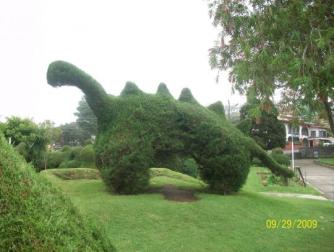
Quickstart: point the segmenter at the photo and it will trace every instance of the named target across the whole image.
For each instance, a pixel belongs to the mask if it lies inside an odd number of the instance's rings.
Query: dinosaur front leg
[[[103,151],[99,151],[97,145],[97,164],[102,174],[102,178],[107,186],[117,193],[124,194],[132,194],[144,191],[149,186],[149,168],[152,167],[152,151],[150,145],[144,143],[137,138],[132,138],[125,141],[124,140],[118,141],[116,139],[106,148],[102,148]]]

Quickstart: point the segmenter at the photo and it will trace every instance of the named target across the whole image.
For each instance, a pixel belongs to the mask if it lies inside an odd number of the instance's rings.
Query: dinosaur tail
[[[102,117],[108,107],[107,104],[108,99],[108,95],[100,84],[94,79],[89,75],[75,66],[69,63],[62,61],[55,61],[50,64],[47,71],[47,81],[51,86],[55,87],[67,85],[77,87],[83,91],[86,97],[86,100],[88,104],[93,111],[97,118]]]
[[[261,160],[264,165],[270,169],[273,174],[280,176],[289,177],[293,177],[294,175],[293,171],[279,164],[268,155],[267,152],[262,149],[254,140],[248,138],[249,142],[249,146],[251,150],[252,157],[256,157]]]

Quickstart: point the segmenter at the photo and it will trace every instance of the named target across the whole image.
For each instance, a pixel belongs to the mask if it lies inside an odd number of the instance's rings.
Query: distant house
[[[297,124],[292,122],[296,121],[293,116],[289,115],[281,115],[277,118],[285,124],[286,134],[286,140],[287,144],[285,149],[291,150],[291,143],[293,139],[296,150],[297,149],[303,147],[310,147],[310,148],[325,144],[326,143],[333,142],[333,138],[329,138],[328,132],[329,126],[322,122],[315,123],[311,123],[300,121]]]

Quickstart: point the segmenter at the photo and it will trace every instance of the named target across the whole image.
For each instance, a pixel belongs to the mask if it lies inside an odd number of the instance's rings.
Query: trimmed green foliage
[[[160,95],[168,97],[173,98],[173,97],[167,87],[165,83],[160,83],[157,90],[157,94]]]
[[[204,183],[200,180],[184,174],[177,172],[171,170],[166,168],[150,168],[150,187],[157,188],[161,187],[165,185],[174,185],[178,187],[178,188],[191,189],[205,189],[206,185],[205,183]]]
[[[218,102],[212,104],[208,106],[208,110],[209,109],[218,114],[221,118],[225,119],[226,117],[225,118],[225,113],[224,104],[223,106],[222,102],[218,101]]]
[[[86,100],[98,119],[98,133],[95,145],[97,167],[100,169],[103,180],[111,190],[120,193],[131,194],[143,191],[149,185],[149,167],[165,167],[180,170],[185,160],[192,158],[196,161],[201,178],[208,183],[212,191],[224,194],[238,191],[245,181],[249,170],[251,157],[256,156],[260,159],[277,175],[292,176],[293,173],[275,162],[253,141],[245,136],[238,130],[216,113],[200,105],[193,97],[189,89],[183,89],[178,102],[167,96],[146,94],[141,91],[132,83],[128,83],[122,92],[120,97],[108,96],[100,85],[91,77],[71,64],[62,62],[53,62],[48,69],[48,81],[52,84],[78,86],[86,95]]]
[[[0,251],[112,251],[113,247],[103,233],[97,229],[92,222],[84,220],[73,206],[70,201],[66,198],[48,182],[38,174],[33,171],[32,167],[28,166],[25,162],[6,142],[5,138],[0,133],[0,235],[1,239],[0,246]]]
[[[135,83],[131,82],[126,82],[126,84],[120,95],[120,96],[135,95],[143,94],[143,92],[139,89]]]
[[[186,88],[182,89],[182,90],[178,100],[184,102],[192,103],[197,104],[198,104],[198,103],[194,97],[193,96],[189,88]]]
[[[285,166],[289,166],[290,164],[290,160],[288,156],[284,154],[281,154],[276,152],[272,152],[270,155],[270,157],[278,163]]]

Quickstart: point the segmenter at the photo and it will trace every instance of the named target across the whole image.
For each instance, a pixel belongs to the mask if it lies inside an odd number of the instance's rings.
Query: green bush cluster
[[[61,150],[55,151],[51,151],[47,153],[46,166],[48,168],[75,168],[82,167],[91,168],[95,168],[95,152],[93,147],[94,146],[90,144],[83,147],[79,146],[72,147],[70,146],[64,146]],[[44,161],[39,163],[40,169],[44,169],[45,165]]]
[[[196,178],[198,176],[199,170],[198,165],[195,159],[191,158],[189,158],[184,160],[183,165],[180,171],[181,173],[186,174],[188,175]]]
[[[0,133],[0,251],[114,251],[113,247],[103,232],[97,228],[93,222],[83,219],[77,210],[68,199],[63,196],[57,189],[53,188],[49,182],[34,171],[12,147],[8,145],[2,133]]]
[[[238,191],[246,180],[252,156],[256,156],[270,168],[277,175],[292,176],[292,172],[281,166],[272,159],[251,139],[245,136],[225,119],[221,104],[216,104],[209,109],[202,106],[195,100],[189,89],[184,89],[181,93],[179,101],[174,100],[165,84],[160,84],[156,95],[145,94],[134,83],[128,82],[119,97],[108,96],[100,84],[75,66],[65,62],[58,61],[50,64],[47,74],[48,83],[53,86],[71,85],[80,88],[85,94],[85,98],[98,120],[98,132],[95,145],[97,167],[100,169],[102,177],[108,187],[115,192],[128,194],[142,192],[149,184],[149,167],[165,167],[180,171],[186,159],[192,158],[197,164],[200,176],[208,184],[212,191],[224,194]]]

